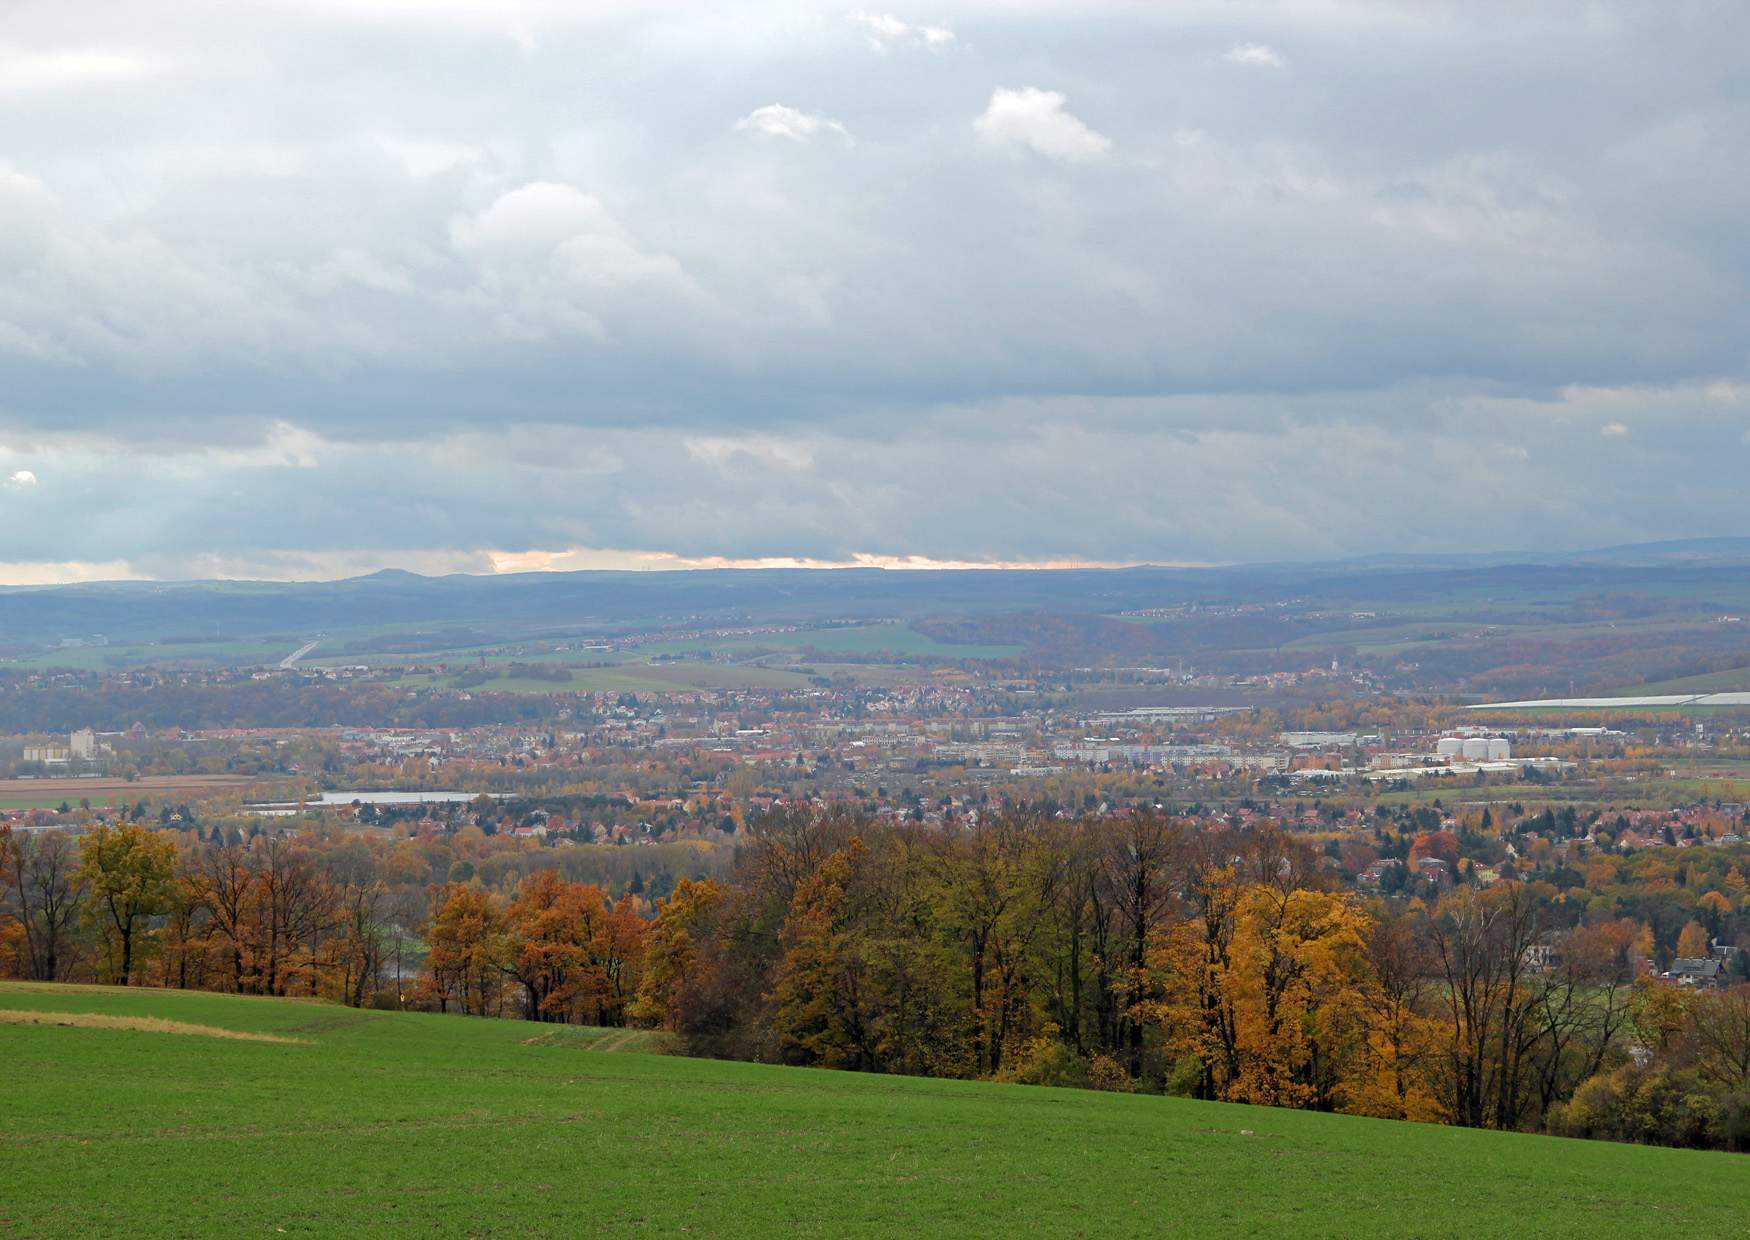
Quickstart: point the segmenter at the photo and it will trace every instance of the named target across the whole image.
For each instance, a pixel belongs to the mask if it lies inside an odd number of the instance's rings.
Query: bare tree
[[[32,980],[61,980],[70,966],[69,954],[80,909],[81,894],[76,879],[79,858],[68,836],[58,831],[38,835],[14,834],[8,827],[0,827],[0,890],[8,893],[0,912],[21,924],[25,948],[24,969]]]
[[[1538,935],[1536,899],[1522,884],[1510,883],[1484,893],[1463,889],[1446,898],[1429,923],[1429,944],[1438,968],[1448,1027],[1448,1110],[1453,1123],[1477,1127],[1517,1128],[1521,1114],[1526,1074],[1540,1032],[1533,1018],[1542,1000],[1540,987],[1531,984],[1529,952]]]

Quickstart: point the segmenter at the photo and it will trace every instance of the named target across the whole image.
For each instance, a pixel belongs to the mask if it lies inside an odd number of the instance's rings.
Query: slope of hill
[[[451,1017],[361,1012],[307,1002],[0,983],[0,1234],[165,1235],[318,1234],[849,1236],[926,1235],[1662,1236],[1739,1235],[1750,1204],[1750,1164],[1734,1156],[1498,1134],[1176,1100],[593,1052],[651,1046],[650,1037]]]

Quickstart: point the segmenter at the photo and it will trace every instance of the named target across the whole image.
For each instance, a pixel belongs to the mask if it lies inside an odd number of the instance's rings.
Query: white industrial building
[[[1467,737],[1447,736],[1437,742],[1435,753],[1438,758],[1457,759],[1472,762],[1508,760],[1512,755],[1510,741],[1498,736],[1471,736]]]

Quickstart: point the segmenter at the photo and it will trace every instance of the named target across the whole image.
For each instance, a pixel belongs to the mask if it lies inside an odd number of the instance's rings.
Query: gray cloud
[[[0,109],[0,477],[29,471],[40,485],[0,490],[15,562],[122,562],[156,573],[408,560],[479,565],[487,552],[619,547],[700,556],[919,554],[948,558],[1218,559],[1396,549],[1552,545],[1741,531],[1750,257],[1750,102],[1737,66],[1750,18],[1731,5],[1594,6],[1587,19],[1450,4],[971,5],[912,10],[387,0],[225,7],[166,0],[148,15],[31,0],[9,17],[0,73],[29,105]],[[1655,464],[1683,488],[1646,487]]]

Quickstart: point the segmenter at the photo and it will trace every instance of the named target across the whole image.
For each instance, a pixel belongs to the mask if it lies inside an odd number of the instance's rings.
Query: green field
[[[668,642],[655,642],[626,649],[639,654],[773,650],[871,655],[886,653],[902,657],[926,657],[946,659],[1003,659],[1017,657],[1024,648],[1018,645],[946,643],[904,624],[871,624]]]
[[[901,624],[873,624],[782,632],[653,642],[606,651],[579,649],[543,649],[536,645],[505,644],[461,650],[353,658],[341,654],[311,658],[312,666],[360,661],[384,666],[437,661],[462,655],[485,660],[491,679],[464,687],[474,691],[530,694],[587,693],[653,693],[722,690],[794,690],[810,688],[812,675],[837,675],[875,684],[920,673],[919,666],[875,663],[829,664],[825,671],[814,656],[951,660],[1008,658],[1020,653],[1021,646],[945,644]],[[562,665],[571,672],[568,682],[513,675],[510,664]],[[404,676],[398,683],[411,687],[457,688],[456,676],[469,668],[438,675],[422,673]]]
[[[417,650],[388,653],[348,649],[362,639],[404,635],[394,626],[370,626],[326,637],[300,663],[311,669],[358,664],[387,667],[482,659],[495,668],[512,663],[539,663],[575,667],[575,692],[633,692],[705,689],[782,689],[806,687],[806,677],[784,669],[783,663],[836,655],[867,659],[993,660],[1017,657],[1023,649],[1017,645],[965,645],[941,642],[902,623],[878,623],[652,642],[594,650],[587,640],[511,639],[483,644],[473,641],[454,642],[435,632]],[[5,666],[21,670],[109,671],[137,667],[274,666],[310,639],[306,635],[290,634],[258,639],[132,643],[44,651],[0,661]],[[477,687],[485,692],[548,693],[566,690],[567,686],[505,674]],[[447,685],[447,678],[409,677],[408,685]],[[739,660],[734,665],[707,661],[710,655]],[[859,664],[855,666],[876,673],[879,665]],[[776,666],[759,666],[769,658]]]
[[[1742,692],[1750,689],[1750,667],[1739,667],[1662,681],[1639,684],[1598,696],[1653,696],[1688,693]]]
[[[21,657],[8,661],[7,666],[28,670],[59,669],[81,671],[103,671],[146,666],[272,666],[290,654],[309,638],[285,637],[234,641],[220,640],[197,642],[132,643],[59,649]]]
[[[61,794],[49,794],[40,796],[0,796],[0,810],[55,809],[63,803],[76,806],[80,797]],[[133,804],[128,798],[116,794],[85,797],[93,807],[110,807]]]
[[[1741,1236],[1750,1206],[1750,1163],[1740,1157],[1489,1133],[1166,1099],[963,1082],[858,1075],[600,1051],[651,1047],[654,1036],[437,1016],[353,1011],[309,1002],[0,983],[0,1234],[29,1236],[310,1234],[844,1236],[1665,1236]],[[205,1036],[190,1025],[282,1040]],[[180,1022],[180,1029],[125,1027],[150,1020]]]

